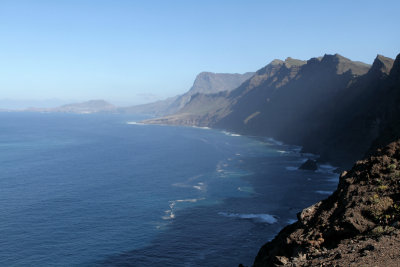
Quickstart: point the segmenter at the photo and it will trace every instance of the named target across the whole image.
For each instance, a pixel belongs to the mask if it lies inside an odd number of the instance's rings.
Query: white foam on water
[[[297,171],[298,169],[298,167],[290,166],[285,167],[286,170],[291,171]]]
[[[172,211],[168,210],[169,211],[165,211],[166,215],[161,217],[163,220],[171,220],[175,218],[175,215]]]
[[[275,145],[280,145],[280,146],[284,144],[283,142],[275,140],[276,139],[271,138],[267,138],[267,141]]]
[[[128,122],[126,122],[126,124],[133,125],[146,125],[143,123],[132,121]]]
[[[224,168],[223,168],[225,164],[225,163],[224,161],[220,161],[220,163],[219,161],[216,167],[216,172],[220,173],[224,171]]]
[[[194,188],[201,191],[206,191],[207,187],[206,186],[203,182],[199,182],[198,184],[193,186],[193,188]]]
[[[206,199],[204,198],[195,198],[193,199],[182,199],[176,200],[177,203],[182,202],[189,202],[193,203]]]
[[[242,136],[239,134],[233,133],[226,131],[222,131],[222,133],[228,136],[237,137]]]
[[[207,127],[193,126],[192,125],[193,128],[206,130],[210,130],[212,128]]]
[[[287,220],[288,225],[289,224],[292,224],[298,221],[297,219],[291,219]]]
[[[171,220],[175,218],[176,216],[174,212],[175,206],[179,203],[185,202],[190,203],[195,203],[199,201],[206,199],[204,198],[195,198],[191,199],[181,199],[170,201],[169,202],[169,208],[171,209],[165,210],[165,215],[161,217],[163,218],[161,219],[167,220]]]
[[[276,216],[268,214],[241,214],[235,213],[219,212],[218,214],[226,217],[243,219],[252,220],[256,222],[259,222],[271,224],[277,223],[278,220],[277,220]]]
[[[316,192],[316,193],[324,195],[330,195],[334,192],[332,191],[326,191],[322,190],[318,190],[314,192]]]
[[[162,217],[164,220],[168,220],[176,218],[175,217],[174,210],[175,204],[176,206],[176,201],[169,201],[169,205],[170,209],[165,211],[165,213],[166,215]]]
[[[180,182],[172,184],[172,186],[176,187],[187,188],[192,188],[193,186],[193,181],[197,180],[198,179],[204,175],[195,175],[197,176],[193,176],[187,179],[186,182]],[[197,183],[200,185],[204,185],[204,183]]]

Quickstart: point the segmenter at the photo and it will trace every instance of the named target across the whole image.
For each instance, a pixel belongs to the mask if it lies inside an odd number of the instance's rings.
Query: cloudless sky
[[[289,56],[302,59],[337,53],[354,60],[371,63],[378,53],[394,58],[400,51],[400,1],[378,1],[278,0],[270,1],[242,0],[168,0],[130,0],[0,0],[0,99],[29,100],[57,99],[64,101],[80,101],[92,99],[105,99],[117,104],[129,104],[142,103],[183,93],[190,88],[197,74],[202,71],[237,73],[257,70],[276,58],[284,59]]]

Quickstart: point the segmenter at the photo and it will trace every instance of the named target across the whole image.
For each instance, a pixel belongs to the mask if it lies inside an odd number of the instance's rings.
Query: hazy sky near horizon
[[[0,0],[0,99],[27,100],[57,99],[63,101],[81,101],[91,99],[104,99],[119,104],[131,104],[142,103],[183,93],[190,88],[196,75],[202,71],[237,73],[257,70],[276,58],[284,59],[289,56],[302,59],[329,54],[338,53],[351,59],[371,63],[378,53],[394,58],[400,51],[399,17],[400,1],[317,1],[280,0],[270,1],[204,0],[200,1],[184,0],[157,1],[99,0],[25,0]]]

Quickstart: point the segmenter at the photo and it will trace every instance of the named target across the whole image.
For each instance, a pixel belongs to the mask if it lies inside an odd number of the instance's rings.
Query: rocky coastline
[[[357,162],[350,171],[341,173],[338,189],[329,197],[307,208],[298,214],[298,221],[284,228],[276,237],[261,248],[254,262],[254,267],[269,266],[399,266],[400,262],[400,193],[400,139],[377,151],[366,159]]]
[[[342,172],[337,190],[328,198],[298,213],[298,222],[284,228],[276,237],[261,248],[254,262],[254,267],[265,266],[400,266],[400,225],[400,135],[400,53],[395,60],[378,55],[372,66],[350,60],[337,54],[302,61],[289,58],[284,61],[276,60],[256,72],[254,76],[232,91],[209,95],[197,94],[176,114],[146,121],[145,123],[193,126],[205,126],[255,136],[269,136],[288,143],[302,145],[303,151],[321,155],[317,161],[309,160],[299,169],[314,170],[323,162],[331,162],[342,170],[349,169],[357,159],[366,158],[357,162],[349,172]]]

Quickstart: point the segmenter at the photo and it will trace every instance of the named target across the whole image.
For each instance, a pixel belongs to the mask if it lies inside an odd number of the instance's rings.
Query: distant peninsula
[[[91,100],[85,102],[63,105],[59,107],[51,108],[29,108],[21,111],[35,112],[54,113],[69,113],[86,114],[106,112],[117,112],[117,107],[103,100]]]

